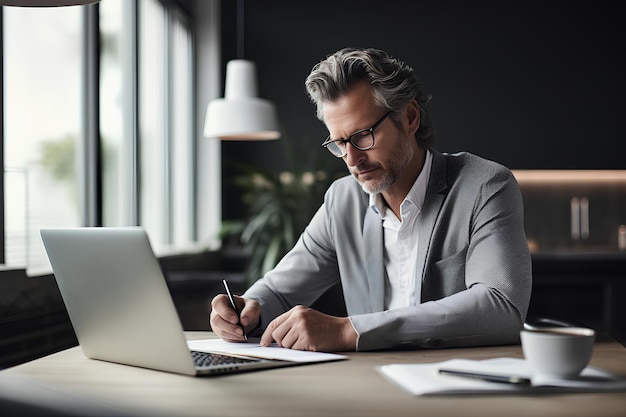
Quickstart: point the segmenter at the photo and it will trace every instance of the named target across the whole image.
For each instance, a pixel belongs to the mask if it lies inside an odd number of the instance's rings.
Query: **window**
[[[134,74],[135,62],[133,58],[135,41],[134,31],[135,21],[135,8],[133,2],[118,0],[105,0],[100,2],[99,13],[100,37],[100,74],[99,78],[100,138],[102,169],[102,220],[104,226],[119,226],[137,223],[135,208],[136,177],[135,172],[136,161],[135,146],[136,136],[134,128],[136,87]]]
[[[195,163],[194,128],[193,81],[193,41],[181,15],[173,15],[171,22],[171,33],[170,44],[172,49],[170,93],[170,132],[171,188],[170,239],[174,245],[186,245],[195,240],[197,226],[188,219],[195,219],[195,210],[196,204],[190,205],[185,202],[195,201],[195,183],[194,179]]]
[[[192,53],[190,33],[180,13],[166,13],[159,0],[140,0],[139,37],[140,50],[139,57],[139,145],[140,159],[139,206],[140,221],[146,228],[154,241],[164,244],[187,245],[192,241],[195,227],[193,205],[188,203],[194,201],[193,186],[194,171],[193,132]]]
[[[9,266],[31,269],[50,268],[38,233],[41,227],[106,226],[140,225],[145,227],[155,248],[186,249],[196,244],[196,145],[193,36],[187,16],[172,3],[155,0],[101,0],[98,5],[48,8],[3,7],[4,134],[2,139],[5,161],[3,173],[4,197],[4,263]],[[85,128],[90,122],[84,108],[96,108],[98,126],[94,135]],[[89,32],[100,33],[99,42],[89,43]],[[89,91],[89,79],[96,79],[96,93]],[[98,216],[85,215],[87,208],[95,206]],[[96,149],[96,159],[84,151],[91,148]],[[90,175],[94,165],[99,172]],[[219,201],[218,188],[214,197]]]
[[[34,268],[45,266],[47,261],[39,235],[39,228],[52,226],[63,227],[80,225],[83,197],[78,194],[80,173],[76,158],[82,141],[81,130],[81,10],[77,7],[41,9],[37,8],[3,7],[4,52],[4,144],[5,166],[4,178],[5,196],[5,264],[10,265],[27,266]]]

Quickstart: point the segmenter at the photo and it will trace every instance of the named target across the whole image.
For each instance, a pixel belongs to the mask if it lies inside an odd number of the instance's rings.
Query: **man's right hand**
[[[245,341],[244,332],[239,324],[239,321],[245,330],[246,334],[258,325],[260,312],[260,306],[257,301],[237,296],[233,297],[241,313],[240,319],[230,305],[228,297],[224,294],[220,294],[213,298],[211,303],[210,324],[212,331],[224,340],[231,342],[240,342]]]

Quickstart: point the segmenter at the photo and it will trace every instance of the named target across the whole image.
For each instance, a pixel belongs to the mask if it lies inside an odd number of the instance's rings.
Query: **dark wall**
[[[276,171],[288,168],[284,146],[293,146],[298,164],[313,165],[313,156],[323,156],[328,171],[345,170],[342,163],[323,153],[319,145],[328,133],[314,115],[314,108],[306,96],[303,82],[313,65],[328,54],[346,46],[376,47],[387,50],[411,65],[433,97],[430,109],[438,130],[436,147],[443,152],[469,151],[500,162],[514,169],[626,169],[626,102],[625,27],[626,7],[620,2],[599,0],[493,1],[319,0],[309,3],[284,0],[245,1],[244,57],[257,63],[260,95],[276,103],[285,137],[279,141],[255,143],[224,143],[224,218],[239,217],[240,200],[230,181],[234,172],[228,165],[233,160],[248,162]],[[236,2],[227,0],[222,3],[223,52],[224,62],[237,56]]]

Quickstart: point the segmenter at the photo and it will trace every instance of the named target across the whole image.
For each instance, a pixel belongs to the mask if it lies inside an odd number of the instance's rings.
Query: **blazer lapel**
[[[383,311],[384,307],[384,268],[383,235],[382,220],[379,215],[370,208],[368,208],[365,215],[363,230],[363,239],[365,250],[371,312],[376,312]]]
[[[435,229],[436,222],[445,197],[445,192],[447,188],[446,161],[445,157],[439,151],[431,150],[433,157],[430,178],[423,205],[421,215],[421,220],[418,225],[419,231],[418,255],[416,269],[422,273],[416,281],[415,290],[415,298],[418,304],[424,301],[422,298],[422,286],[426,271],[424,270],[425,263],[431,244],[433,233]]]

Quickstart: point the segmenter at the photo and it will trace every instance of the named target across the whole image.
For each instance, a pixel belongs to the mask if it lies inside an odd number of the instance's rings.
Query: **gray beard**
[[[364,192],[368,194],[373,195],[381,193],[387,189],[396,180],[389,175],[385,175],[382,181],[375,184],[371,184],[374,187],[369,186],[370,184],[360,182],[359,183]]]

